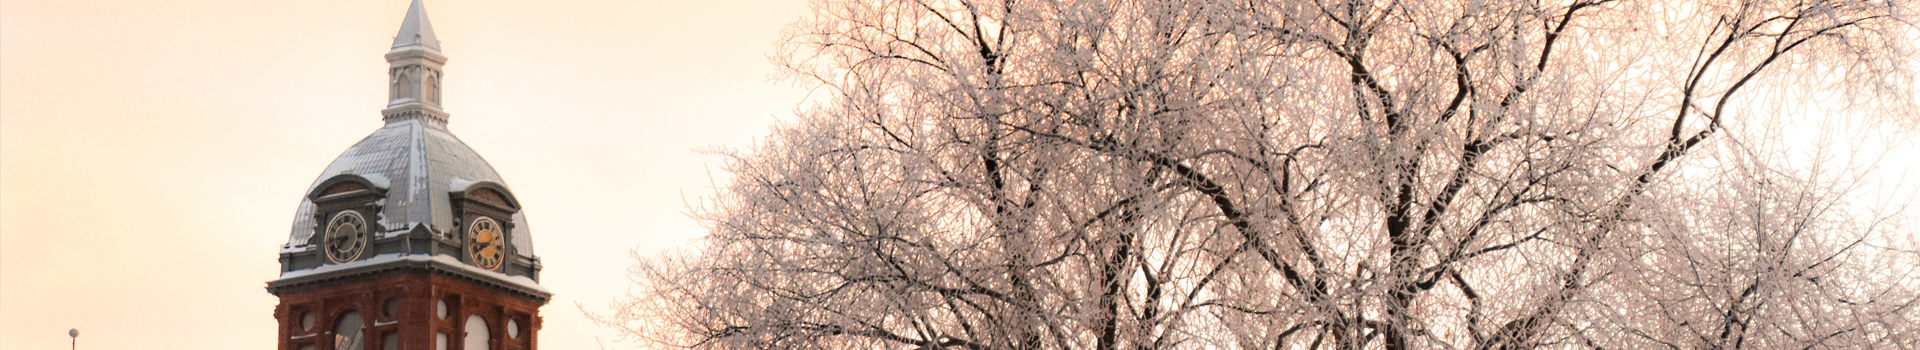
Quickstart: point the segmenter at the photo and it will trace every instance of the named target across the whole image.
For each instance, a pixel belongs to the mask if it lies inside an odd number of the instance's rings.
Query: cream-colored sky
[[[273,347],[275,298],[262,288],[277,275],[277,247],[285,241],[299,197],[332,158],[381,125],[379,111],[385,105],[385,54],[406,10],[408,0],[240,1],[6,0],[0,3],[0,349],[52,349],[67,343],[66,329],[79,327],[81,349],[265,349]],[[630,251],[650,252],[684,243],[702,232],[683,203],[706,195],[718,158],[695,153],[694,148],[748,145],[804,98],[804,90],[768,80],[774,69],[766,60],[782,27],[807,12],[805,1],[592,1],[428,0],[425,5],[448,57],[445,101],[452,131],[494,164],[524,204],[544,270],[541,282],[555,293],[539,338],[544,349],[631,348],[584,318],[576,303],[597,311],[626,291]]]

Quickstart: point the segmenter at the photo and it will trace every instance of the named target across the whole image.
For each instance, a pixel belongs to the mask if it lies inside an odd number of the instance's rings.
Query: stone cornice
[[[407,47],[397,48],[384,55],[387,62],[394,62],[414,58],[420,58],[438,65],[443,65],[449,60],[446,56],[437,50],[431,49],[416,45],[412,45]]]
[[[419,119],[437,123],[443,125],[448,122],[449,114],[436,108],[431,107],[417,101],[413,101],[393,107],[382,110],[383,120],[389,122],[407,119]]]
[[[307,288],[329,282],[365,278],[392,272],[424,272],[458,279],[489,287],[544,304],[550,300],[551,293],[529,278],[502,274],[497,272],[483,270],[460,262],[451,256],[441,255],[390,255],[367,260],[335,265],[329,265],[314,269],[288,272],[282,274],[281,278],[268,282],[266,288],[269,292],[277,295],[283,292]]]

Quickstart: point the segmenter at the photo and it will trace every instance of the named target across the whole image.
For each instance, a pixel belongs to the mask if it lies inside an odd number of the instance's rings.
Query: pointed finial
[[[407,12],[399,33],[395,37],[392,48],[396,51],[411,45],[418,45],[434,51],[441,50],[431,24],[420,0],[413,0]]]

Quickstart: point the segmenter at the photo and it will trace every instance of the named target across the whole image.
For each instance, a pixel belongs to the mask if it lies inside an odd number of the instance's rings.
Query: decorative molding
[[[324,271],[302,271],[284,274],[282,278],[267,283],[266,290],[276,295],[310,287],[335,284],[330,282],[370,277],[388,272],[421,271],[453,278],[485,286],[543,304],[550,300],[552,294],[543,287],[522,276],[511,276],[478,268],[458,261],[453,256],[439,255],[432,256],[411,255],[399,257],[383,257],[383,259],[365,260],[350,264],[342,264]]]
[[[448,122],[448,114],[423,105],[401,105],[403,106],[386,109],[382,111],[384,121],[391,122],[399,120],[414,119],[419,119],[444,124]],[[419,102],[413,101],[409,101],[410,104]]]

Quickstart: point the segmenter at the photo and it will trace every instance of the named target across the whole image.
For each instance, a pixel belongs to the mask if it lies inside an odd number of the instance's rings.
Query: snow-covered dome
[[[378,217],[374,219],[385,232],[376,232],[375,238],[401,234],[421,226],[441,236],[458,236],[459,232],[450,201],[453,193],[465,190],[474,183],[505,184],[496,171],[477,153],[448,131],[444,123],[422,118],[391,120],[386,125],[349,148],[331,163],[309,187],[307,193],[313,193],[329,180],[343,174],[357,175],[386,190]],[[283,250],[300,251],[315,249],[315,201],[310,196],[301,200],[289,240]],[[513,216],[509,237],[510,250],[520,256],[533,257],[534,253],[524,214],[516,212]]]
[[[318,278],[317,272],[361,273],[417,262],[458,262],[449,269],[480,278],[511,280],[524,276],[527,289],[538,292],[537,279],[540,263],[534,253],[530,231],[518,200],[490,164],[447,130],[448,114],[441,109],[440,83],[447,58],[439,51],[439,44],[420,2],[415,0],[390,51],[384,56],[391,66],[388,70],[389,103],[381,113],[385,125],[349,148],[323,170],[300,201],[287,243],[281,247],[282,278],[279,285],[291,285]]]

